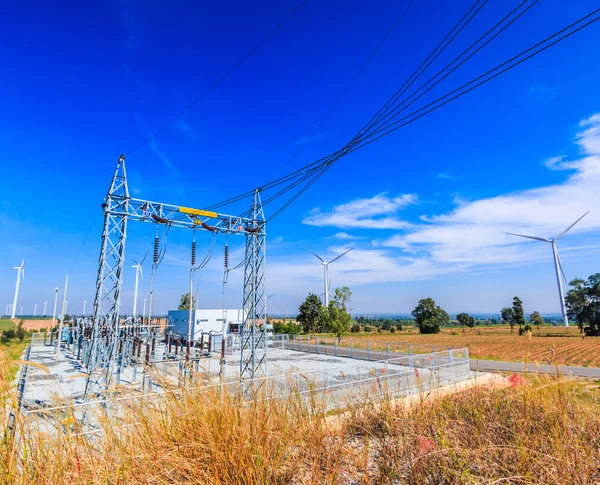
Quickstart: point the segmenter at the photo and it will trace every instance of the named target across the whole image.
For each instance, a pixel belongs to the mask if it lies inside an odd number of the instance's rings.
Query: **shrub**
[[[353,333],[357,333],[361,331],[361,328],[359,324],[357,323],[356,323],[352,325],[350,331]]]
[[[532,329],[531,325],[527,324],[520,328],[519,329],[519,335],[523,335],[527,333],[532,331]]]
[[[364,332],[370,332],[372,331],[372,327],[371,327],[367,325],[364,328]]]
[[[395,327],[391,327],[390,329],[390,333],[393,333],[391,334],[395,333],[396,329]]]

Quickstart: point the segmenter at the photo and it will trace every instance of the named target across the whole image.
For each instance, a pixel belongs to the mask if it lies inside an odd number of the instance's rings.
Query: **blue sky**
[[[321,292],[321,267],[307,248],[330,258],[350,245],[356,248],[331,269],[332,286],[351,286],[355,312],[409,312],[419,298],[431,296],[450,311],[497,311],[518,293],[528,311],[558,312],[558,302],[549,246],[507,238],[504,230],[552,236],[589,209],[590,213],[559,246],[568,279],[598,271],[600,216],[600,91],[599,24],[591,27],[479,89],[366,148],[344,158],[269,227],[268,262],[269,305],[272,312],[293,313],[308,291]],[[211,86],[300,3],[287,1],[214,3],[178,1],[164,2],[16,2],[5,6],[0,22],[2,76],[0,80],[0,162],[2,166],[0,280],[0,312],[12,301],[16,272],[11,268],[25,258],[26,270],[20,301],[26,314],[53,297],[53,290],[69,271],[69,311],[80,311],[83,299],[93,300],[102,221],[101,205],[118,155],[132,149]],[[328,112],[408,2],[309,1],[247,61],[183,117],[127,159],[131,193],[137,197],[201,208],[266,182],[276,174]],[[282,173],[304,165],[343,146],[413,71],[472,4],[466,1],[417,0],[331,115]],[[438,96],[483,72],[598,7],[593,0],[543,0],[443,83]],[[157,311],[173,308],[186,288],[190,233],[173,231],[156,281]],[[520,2],[491,0],[433,67],[441,67]],[[131,311],[134,271],[130,267],[151,245],[155,227],[131,224],[127,249],[128,265],[124,280],[123,311]],[[201,276],[201,307],[219,306],[221,299],[222,260],[219,249]],[[228,299],[232,307],[238,301],[241,275],[232,275]],[[241,258],[242,241],[233,242],[233,257]],[[146,264],[144,290],[148,291],[150,267]],[[200,246],[206,248],[209,237],[200,235]],[[243,212],[244,206],[231,206],[229,212]]]

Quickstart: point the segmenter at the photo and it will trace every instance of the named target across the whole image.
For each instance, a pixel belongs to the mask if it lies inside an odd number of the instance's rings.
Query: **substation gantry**
[[[246,394],[255,387],[254,379],[264,376],[266,344],[265,339],[266,310],[265,263],[266,225],[259,188],[255,192],[249,217],[228,215],[215,212],[144,200],[130,197],[126,173],[125,156],[121,155],[118,160],[116,169],[103,205],[104,223],[92,319],[88,328],[81,331],[83,356],[82,360],[87,370],[86,395],[103,391],[113,382],[118,382],[122,368],[131,364],[132,359],[140,333],[135,331],[135,325],[129,325],[121,320],[120,311],[128,220],[181,228],[246,237],[244,268],[243,298],[244,320],[241,332],[240,353],[240,375],[242,390]],[[148,316],[147,326],[152,326],[152,317]],[[137,348],[138,357],[141,345],[138,341]]]

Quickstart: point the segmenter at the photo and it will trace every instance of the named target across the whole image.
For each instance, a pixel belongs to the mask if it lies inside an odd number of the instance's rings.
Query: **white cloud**
[[[573,229],[573,233],[583,233],[600,230],[600,128],[600,115],[596,115],[580,123],[580,132],[575,139],[582,153],[581,158],[569,160],[562,156],[549,159],[546,164],[551,169],[570,169],[575,171],[564,183],[542,187],[474,201],[462,201],[454,210],[442,215],[424,217],[428,223],[413,227],[407,233],[395,235],[384,242],[384,246],[401,248],[406,251],[421,254],[439,263],[491,264],[525,261],[542,257],[543,248],[525,242],[504,233],[513,232],[549,237],[555,236],[589,209],[589,214]]]
[[[338,239],[342,239],[351,240],[358,239],[358,236],[356,236],[349,234],[345,232],[337,232],[333,237]]]
[[[304,224],[322,227],[327,226],[342,228],[400,229],[410,227],[407,222],[398,218],[396,214],[399,210],[411,204],[416,204],[418,198],[413,194],[405,194],[392,198],[383,193],[370,198],[357,199],[347,203],[336,206],[331,211],[321,212],[319,208],[313,209],[303,221]]]
[[[426,280],[444,274],[454,274],[467,268],[462,264],[444,265],[421,258],[398,258],[391,249],[371,249],[355,248],[330,266],[329,271],[332,288],[341,284],[353,287],[372,283]],[[314,291],[322,280],[322,272],[320,262],[311,255],[303,257],[298,263],[296,258],[280,257],[270,259],[268,280],[271,287],[276,288],[279,295],[292,294],[290,295],[304,294],[308,291]],[[330,255],[319,254],[327,260],[331,260],[337,255],[349,248],[346,246],[335,246],[329,248]],[[294,281],[293,286],[288,283]]]

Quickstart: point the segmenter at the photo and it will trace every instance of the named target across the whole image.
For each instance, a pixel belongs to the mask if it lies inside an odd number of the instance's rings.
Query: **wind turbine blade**
[[[544,238],[532,236],[523,235],[514,233],[506,233],[506,234],[524,238],[541,241],[546,242],[552,242],[551,240]]]
[[[329,264],[337,260],[355,248],[351,248],[349,249],[338,256],[332,260],[327,264]]]
[[[562,275],[563,279],[565,282],[566,283],[568,283],[562,265],[557,248],[555,248],[556,252],[557,259],[559,268]]]
[[[589,213],[589,211],[584,214],[572,224],[563,231],[557,236],[554,239],[555,241],[561,238],[566,234],[584,217]]]
[[[313,254],[316,257],[323,263],[325,263],[325,260],[310,250],[308,251]]]

